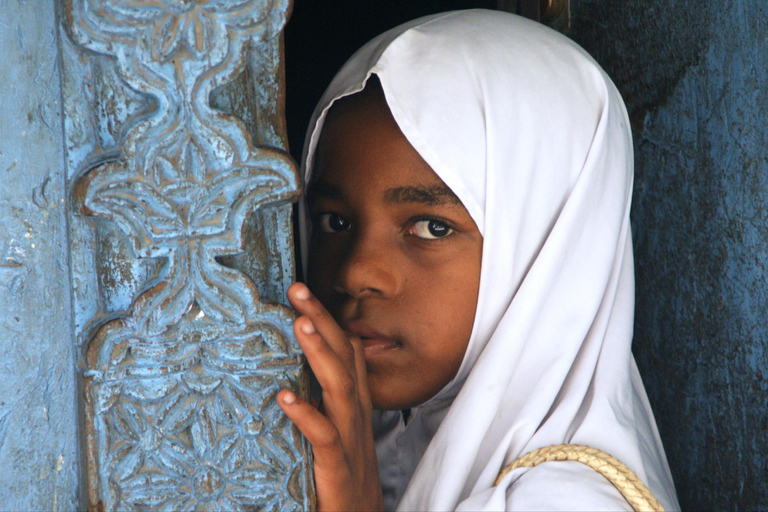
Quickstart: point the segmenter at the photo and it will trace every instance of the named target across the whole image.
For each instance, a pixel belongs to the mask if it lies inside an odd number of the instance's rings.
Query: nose
[[[375,296],[380,297],[390,297],[399,293],[401,282],[400,270],[397,265],[395,251],[392,247],[397,242],[384,240],[372,234],[357,233],[352,236],[347,250],[339,263],[338,271],[334,285],[335,291],[358,299]]]

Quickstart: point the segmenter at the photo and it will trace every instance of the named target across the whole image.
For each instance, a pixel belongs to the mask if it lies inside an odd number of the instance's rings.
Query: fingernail
[[[283,396],[282,401],[286,404],[292,404],[296,403],[296,395],[289,391],[283,394]]]
[[[306,286],[302,286],[294,293],[294,297],[300,300],[306,300],[310,298],[310,293],[307,287]]]
[[[310,321],[306,321],[300,326],[300,330],[304,333],[307,334],[311,334],[315,332],[314,324]]]

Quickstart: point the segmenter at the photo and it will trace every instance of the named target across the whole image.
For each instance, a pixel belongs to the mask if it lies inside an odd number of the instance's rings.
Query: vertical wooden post
[[[312,510],[314,493],[307,444],[274,402],[277,391],[285,386],[306,394],[306,372],[292,332],[292,311],[285,306],[285,290],[294,277],[290,205],[300,194],[295,164],[286,153],[282,98],[281,30],[291,9],[288,0],[174,1],[65,0],[61,19],[69,41],[62,41],[63,91],[70,207],[70,234],[75,332],[82,344],[82,391],[89,508],[96,510],[171,509],[241,510]]]

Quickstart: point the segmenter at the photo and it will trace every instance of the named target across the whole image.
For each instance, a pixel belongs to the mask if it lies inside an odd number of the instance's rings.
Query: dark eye
[[[318,225],[320,230],[325,233],[335,233],[349,229],[350,225],[350,222],[341,216],[335,213],[324,213],[319,216],[318,221]]]
[[[453,233],[453,229],[444,222],[434,219],[428,219],[415,222],[408,233],[421,238],[429,240],[443,238]]]

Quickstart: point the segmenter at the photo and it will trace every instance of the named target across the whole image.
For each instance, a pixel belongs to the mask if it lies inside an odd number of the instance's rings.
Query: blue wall
[[[627,101],[635,131],[636,179],[633,220],[637,270],[637,294],[635,352],[653,405],[683,508],[690,510],[739,510],[764,508],[768,500],[768,296],[766,265],[768,261],[768,5],[762,0],[683,3],[658,0],[611,2],[607,0],[574,0],[573,38],[582,43],[612,75]]]

